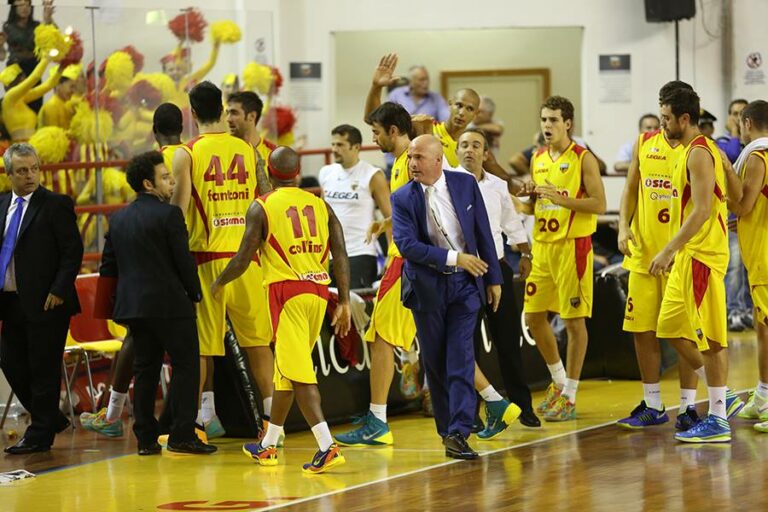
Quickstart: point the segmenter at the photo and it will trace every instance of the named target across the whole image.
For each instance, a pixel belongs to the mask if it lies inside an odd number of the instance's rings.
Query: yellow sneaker
[[[560,396],[562,390],[555,386],[554,382],[551,382],[547,389],[545,398],[536,408],[537,413],[544,415],[554,404]]]

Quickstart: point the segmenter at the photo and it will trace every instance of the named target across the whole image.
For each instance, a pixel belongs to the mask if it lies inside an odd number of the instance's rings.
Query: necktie
[[[13,214],[0,249],[0,275],[4,281],[14,251],[17,239],[23,211],[24,198],[18,196],[16,200],[16,208]]]
[[[439,244],[444,248],[454,250],[456,249],[450,240],[442,222],[437,202],[436,193],[437,195],[436,189],[431,185],[426,187],[425,194],[428,205],[429,215],[436,229],[436,234],[443,244]]]

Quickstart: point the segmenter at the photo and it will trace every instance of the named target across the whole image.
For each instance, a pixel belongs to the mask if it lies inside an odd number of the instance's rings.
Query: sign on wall
[[[604,55],[599,55],[599,101],[602,103],[631,103],[631,56],[628,54],[606,54]]]

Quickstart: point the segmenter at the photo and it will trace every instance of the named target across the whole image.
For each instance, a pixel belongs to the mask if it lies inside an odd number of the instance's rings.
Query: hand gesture
[[[638,245],[631,228],[627,227],[621,227],[620,225],[618,236],[618,247],[620,252],[627,257],[631,257],[632,255],[629,243],[631,241],[634,246]]]
[[[491,307],[493,312],[496,312],[500,303],[501,298],[502,290],[500,285],[490,285],[486,287],[487,297],[487,302]]]
[[[334,328],[334,334],[338,337],[343,337],[347,335],[351,326],[351,310],[349,304],[343,304],[339,303],[334,311],[331,324]]]
[[[375,240],[383,233],[387,230],[388,224],[387,219],[383,219],[379,220],[374,220],[369,226],[366,233],[365,243],[368,244],[372,243]]]
[[[45,24],[49,24],[53,23],[53,15],[54,11],[53,0],[43,0],[43,20]]]
[[[649,268],[649,272],[651,275],[658,276],[669,271],[674,261],[674,254],[665,248],[653,259]]]
[[[425,114],[416,114],[411,117],[412,126],[416,136],[433,133],[434,119],[433,117]]]
[[[536,185],[533,181],[527,181],[522,183],[522,185],[516,195],[518,197],[525,197],[530,196],[535,193]]]
[[[459,253],[457,259],[457,265],[470,273],[473,277],[479,277],[486,273],[488,269],[488,265],[484,261],[477,257],[466,253]]]
[[[213,300],[218,301],[220,300],[223,287],[218,281],[215,281],[211,284],[210,289],[210,293]]]
[[[398,60],[397,54],[391,53],[385,55],[381,58],[377,67],[374,72],[372,80],[373,85],[383,88],[399,80],[400,76],[395,76],[394,73]]]
[[[562,205],[564,197],[560,194],[555,185],[554,185],[547,179],[545,181],[546,185],[538,185],[535,189],[535,193],[541,198],[548,200],[554,204],[558,205]]]

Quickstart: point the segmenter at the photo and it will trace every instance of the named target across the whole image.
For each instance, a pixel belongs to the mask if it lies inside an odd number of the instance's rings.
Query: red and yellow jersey
[[[177,149],[181,147],[186,147],[186,144],[173,144],[162,146],[159,150],[163,157],[165,166],[169,171],[173,172],[173,161],[174,155]]]
[[[738,219],[738,234],[742,257],[746,267],[750,286],[768,285],[768,231],[765,227],[768,223],[768,150],[753,151],[750,156],[754,155],[759,157],[765,170],[760,192],[750,213]]]
[[[692,192],[690,181],[690,175],[687,164],[691,149],[702,148],[709,152],[714,162],[715,184],[712,192],[714,196],[708,218],[702,226],[686,243],[682,250],[711,269],[726,274],[729,258],[729,251],[727,227],[727,209],[725,191],[725,174],[720,150],[714,141],[700,134],[684,149],[674,169],[672,184],[672,200],[670,208],[670,237],[674,237],[693,209]]]
[[[186,213],[186,218],[190,236],[190,251],[197,252],[235,253],[238,249],[245,230],[245,217],[248,207],[257,195],[257,185],[253,147],[241,139],[226,133],[206,133],[192,139],[183,148],[191,154],[192,162],[191,179],[192,183],[190,204]]]
[[[264,137],[260,137],[260,141],[256,147],[257,151],[265,163],[265,173],[267,170],[266,166],[271,152],[278,146],[268,141]]]
[[[636,210],[630,224],[632,232],[637,243],[631,246],[632,257],[624,257],[623,267],[634,272],[647,273],[653,259],[669,241],[670,208],[672,195],[672,174],[678,159],[685,149],[681,143],[673,147],[661,129],[639,135],[637,144],[639,167],[639,184]]]
[[[449,165],[454,168],[458,167],[460,164],[457,154],[457,142],[448,132],[445,126],[445,123],[435,123],[433,126],[433,135],[439,139],[443,147],[443,153]]]
[[[393,193],[401,187],[408,183],[410,179],[408,168],[408,158],[407,151],[403,151],[395,160],[391,171],[390,188],[390,192]],[[394,240],[392,240],[388,247],[388,257],[401,257],[399,250],[395,244]]]
[[[265,285],[285,281],[310,281],[319,284],[330,284],[330,277],[328,272],[330,255],[329,216],[326,203],[315,195],[295,187],[282,187],[256,199],[265,211],[268,224],[268,232],[261,251]]]
[[[559,193],[567,197],[581,198],[586,194],[583,184],[582,167],[583,158],[589,151],[585,148],[572,141],[568,148],[555,160],[551,158],[548,147],[543,147],[534,154],[532,162],[532,177],[535,185],[544,185],[548,182],[555,186]],[[597,214],[579,213],[564,207],[557,205],[546,199],[538,198],[535,204],[535,219],[536,223],[533,230],[534,240],[540,242],[552,242],[565,239],[573,239],[589,236],[596,231]]]

